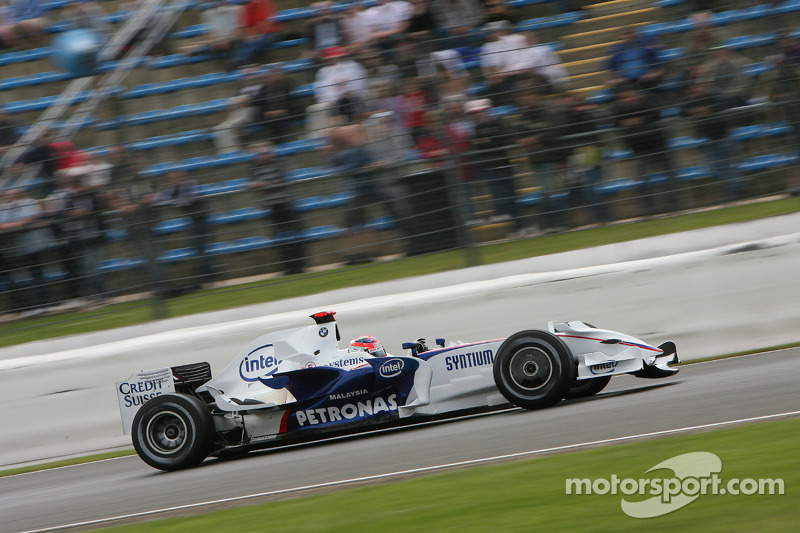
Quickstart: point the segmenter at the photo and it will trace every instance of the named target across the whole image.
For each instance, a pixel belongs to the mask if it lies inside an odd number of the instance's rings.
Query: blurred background
[[[634,220],[668,221],[672,215],[798,193],[797,164],[800,0],[769,3],[756,0],[608,0],[392,0],[306,3],[286,0],[139,0],[133,1],[9,0],[0,6],[0,314],[7,333],[46,324],[63,323],[60,334],[101,328],[485,263],[484,244],[502,242],[510,246],[492,261],[538,254],[533,237],[575,235],[576,230],[622,226]],[[92,326],[75,317],[86,311],[101,311]]]

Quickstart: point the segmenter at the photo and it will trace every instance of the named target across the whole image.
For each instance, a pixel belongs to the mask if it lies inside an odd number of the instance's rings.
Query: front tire
[[[169,471],[192,467],[201,463],[212,450],[215,432],[212,416],[206,404],[196,397],[184,394],[166,394],[157,396],[145,403],[135,416],[132,425],[132,438],[134,447],[138,455],[149,465],[159,469]]]
[[[536,330],[518,332],[505,340],[498,350],[493,369],[495,382],[502,395],[512,404],[527,409],[537,409],[554,405],[563,399],[575,377],[575,366],[573,357],[568,347],[556,336],[548,332]]]
[[[600,377],[577,381],[574,382],[565,395],[565,399],[574,399],[588,397],[596,395],[606,387],[611,380],[611,376],[603,376]]]

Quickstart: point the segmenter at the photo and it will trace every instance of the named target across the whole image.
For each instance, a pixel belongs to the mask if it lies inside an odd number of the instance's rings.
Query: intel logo
[[[273,354],[273,345],[262,346],[254,350],[241,361],[239,367],[239,373],[242,380],[249,382],[258,382],[259,378],[269,376],[273,374],[277,371],[280,361]]]
[[[595,375],[602,374],[610,373],[614,371],[615,367],[618,365],[618,361],[609,361],[589,366],[591,373]]]
[[[404,362],[400,359],[393,359],[382,364],[379,368],[379,373],[382,377],[387,378],[395,377],[401,373],[404,367]]]

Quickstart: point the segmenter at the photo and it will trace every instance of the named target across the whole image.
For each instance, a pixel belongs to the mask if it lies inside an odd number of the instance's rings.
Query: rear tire
[[[605,388],[611,380],[611,376],[602,376],[602,377],[587,379],[574,382],[565,395],[565,399],[572,399],[589,397],[597,394]]]
[[[514,405],[527,409],[537,409],[554,405],[563,399],[575,377],[575,368],[574,359],[568,347],[556,336],[548,332],[536,330],[518,332],[505,340],[499,349],[493,366],[495,383],[503,396]]]
[[[164,394],[155,397],[144,404],[134,417],[132,428],[132,437],[134,448],[143,461],[155,468],[168,471],[192,467],[200,464],[212,450],[215,432],[212,416],[206,404],[196,397],[184,394]]]

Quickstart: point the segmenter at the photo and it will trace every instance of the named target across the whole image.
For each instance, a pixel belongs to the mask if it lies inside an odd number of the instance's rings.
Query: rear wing
[[[175,393],[175,386],[172,369],[168,368],[141,371],[133,374],[125,381],[116,383],[118,399],[124,434],[130,434],[134,416],[144,403],[156,396],[166,393]]]

